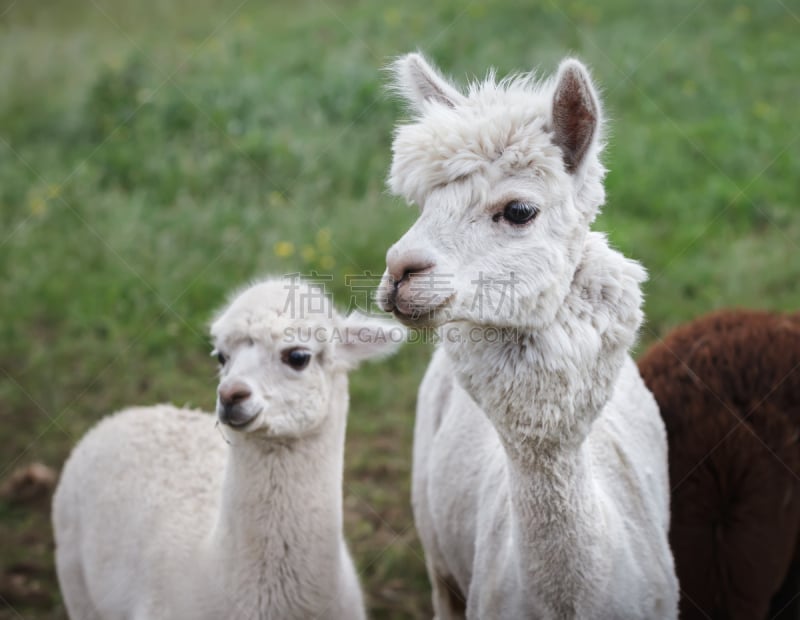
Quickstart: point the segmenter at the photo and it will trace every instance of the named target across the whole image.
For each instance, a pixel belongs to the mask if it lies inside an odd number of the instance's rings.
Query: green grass
[[[800,216],[798,212],[800,21],[777,0],[760,3],[630,1],[545,3],[537,8],[508,0],[487,4],[412,0],[392,7],[362,1],[241,3],[204,0],[187,5],[156,0],[68,3],[0,0],[0,332],[0,477],[36,459],[57,468],[80,435],[103,415],[126,404],[165,401],[212,407],[215,369],[207,351],[206,322],[230,289],[259,274],[314,271],[333,274],[333,292],[343,306],[349,297],[345,274],[382,271],[385,251],[413,221],[415,213],[384,192],[392,129],[403,108],[384,93],[382,68],[393,55],[420,47],[452,76],[480,76],[491,65],[503,73],[537,66],[549,73],[564,54],[575,53],[592,65],[610,115],[608,205],[597,227],[609,231],[614,244],[649,267],[645,344],[675,325],[716,307],[745,306],[787,309],[800,307]],[[431,351],[416,344],[386,363],[367,366],[353,375],[346,480],[347,530],[374,618],[429,617],[428,586],[408,502],[411,437],[415,391]],[[64,618],[54,577],[47,511],[2,500],[0,509],[0,618]],[[7,576],[25,572],[41,594],[15,598]]]

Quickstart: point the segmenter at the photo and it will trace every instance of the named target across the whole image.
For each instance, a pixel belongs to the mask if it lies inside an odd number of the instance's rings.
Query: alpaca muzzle
[[[218,392],[218,401],[217,414],[220,422],[234,428],[241,428],[249,424],[258,415],[257,411],[253,412],[252,407],[248,407],[252,393],[248,387],[242,383],[235,383],[225,386],[221,386]]]
[[[257,416],[259,412],[246,411],[245,407],[238,405],[224,405],[220,404],[217,411],[218,419],[224,424],[233,428],[243,428],[252,422]]]

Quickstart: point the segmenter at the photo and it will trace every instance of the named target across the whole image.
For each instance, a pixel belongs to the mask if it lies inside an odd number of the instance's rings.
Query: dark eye
[[[514,225],[522,225],[531,221],[537,216],[539,211],[537,207],[529,202],[517,201],[512,201],[506,204],[502,212],[494,215],[492,220],[497,221],[501,218]]]
[[[211,353],[214,355],[221,366],[223,366],[227,363],[228,359],[229,358],[222,353],[217,351],[215,351]]]
[[[283,362],[295,370],[300,371],[307,367],[311,358],[311,352],[306,349],[300,348],[294,348],[283,351],[281,355],[281,358]]]

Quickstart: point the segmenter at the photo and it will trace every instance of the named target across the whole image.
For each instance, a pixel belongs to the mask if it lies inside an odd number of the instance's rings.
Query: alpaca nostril
[[[396,245],[389,249],[386,258],[387,274],[390,278],[390,281],[396,286],[401,282],[406,281],[413,275],[424,273],[433,269],[436,263],[435,257],[430,251],[417,248],[409,250],[401,249],[401,246]]]
[[[220,401],[223,406],[232,406],[240,403],[248,399],[252,394],[250,390],[246,387],[241,385],[236,385],[226,389],[220,389],[219,394]]]
[[[435,265],[432,263],[426,263],[422,264],[414,264],[403,267],[402,275],[400,279],[395,279],[394,283],[395,289],[403,282],[409,280],[413,276],[417,276],[422,275],[432,270]]]
[[[230,396],[230,402],[233,404],[237,404],[247,399],[251,396],[251,392],[248,390],[242,390],[234,393]]]

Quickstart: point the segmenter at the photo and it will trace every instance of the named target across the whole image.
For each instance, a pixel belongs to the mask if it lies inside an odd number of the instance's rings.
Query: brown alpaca
[[[668,435],[672,517],[670,535],[681,591],[680,614],[683,619],[701,618],[728,619],[797,618],[800,611],[800,551],[798,536],[800,516],[800,314],[784,315],[756,311],[738,310],[713,313],[674,330],[661,342],[653,346],[639,361],[640,372],[658,402]]]

